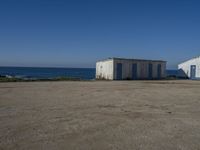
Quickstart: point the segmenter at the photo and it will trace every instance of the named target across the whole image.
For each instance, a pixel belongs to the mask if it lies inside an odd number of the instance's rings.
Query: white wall
[[[96,63],[96,78],[99,79],[104,79],[113,80],[113,59],[109,59],[111,60],[100,61]]]
[[[191,65],[196,65],[196,78],[200,78],[200,57],[198,57],[187,61],[183,63],[178,65],[178,69],[182,69],[187,76],[188,77],[190,78],[190,73]]]
[[[122,63],[122,79],[132,79],[132,65],[136,63],[138,68],[137,71],[137,79],[149,79],[149,64],[151,63],[153,66],[152,75],[152,79],[156,79],[158,78],[157,74],[158,76],[157,68],[158,64],[161,64],[161,78],[165,78],[166,76],[165,71],[166,73],[166,62],[160,61],[145,61],[141,60],[141,61],[136,60],[122,59],[108,59],[108,60],[96,62],[96,78],[99,79],[105,79],[112,80],[117,79],[117,63]]]

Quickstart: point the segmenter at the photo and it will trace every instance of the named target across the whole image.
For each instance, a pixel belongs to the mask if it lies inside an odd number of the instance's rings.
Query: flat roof
[[[121,58],[115,57],[111,57],[103,60],[99,60],[98,62],[103,61],[116,60],[122,60],[135,61],[146,61],[159,62],[165,62],[167,61],[159,60],[155,60],[141,59],[127,58]]]

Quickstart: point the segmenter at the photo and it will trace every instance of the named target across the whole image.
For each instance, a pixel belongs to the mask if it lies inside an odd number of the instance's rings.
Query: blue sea
[[[10,76],[19,78],[34,79],[49,79],[59,77],[67,77],[78,78],[84,80],[88,80],[95,79],[95,68],[49,68],[31,67],[0,67],[0,75],[5,76]],[[178,70],[166,70],[167,76],[178,76]]]
[[[178,76],[179,75],[179,71],[177,70],[166,70],[166,75],[169,76]]]
[[[0,67],[0,75],[5,76],[10,76],[19,78],[34,79],[49,79],[59,77],[67,77],[78,78],[84,80],[90,80],[95,78],[95,69],[93,68],[48,68],[30,67]]]

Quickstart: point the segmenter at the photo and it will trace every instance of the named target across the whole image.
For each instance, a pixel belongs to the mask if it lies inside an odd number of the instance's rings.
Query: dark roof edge
[[[111,58],[106,59],[97,61],[99,62],[103,61],[116,60],[129,60],[134,61],[132,60],[137,61],[147,61],[160,62],[166,62],[168,61],[160,60],[154,60],[142,59],[138,59],[124,58],[113,57]]]
[[[97,62],[109,61],[114,59],[112,58],[108,57],[110,58],[99,60]]]

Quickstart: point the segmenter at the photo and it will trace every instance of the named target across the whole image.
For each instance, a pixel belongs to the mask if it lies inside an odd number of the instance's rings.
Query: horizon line
[[[4,68],[2,67],[6,68],[4,67],[10,67],[10,68],[14,67],[19,68],[56,68],[67,69],[65,68],[74,69],[94,69],[97,67],[71,67],[57,66],[59,67],[53,66],[13,66],[15,65],[11,66],[10,65],[6,66],[1,66],[0,64],[0,67]]]

